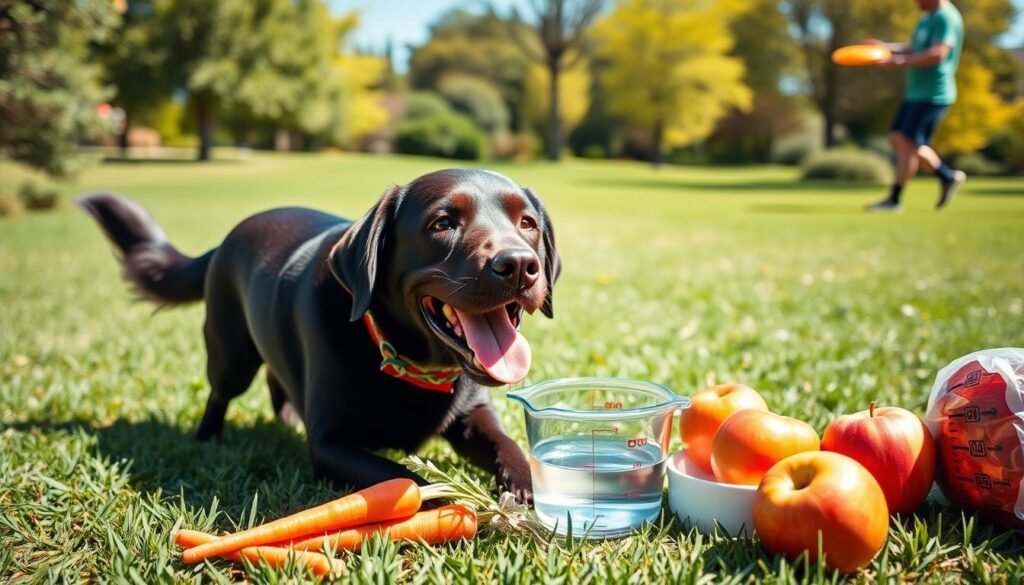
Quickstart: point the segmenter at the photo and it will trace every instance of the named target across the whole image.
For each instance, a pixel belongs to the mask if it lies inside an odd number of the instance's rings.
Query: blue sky
[[[419,45],[427,40],[429,25],[433,23],[445,12],[453,8],[461,7],[477,12],[482,11],[482,3],[473,0],[328,0],[334,12],[345,13],[355,10],[359,12],[361,17],[361,25],[356,35],[356,43],[361,46],[383,47],[390,37],[395,49],[396,68],[401,72],[406,71],[409,53],[406,48],[407,44]],[[511,5],[511,0],[501,0],[496,3],[499,7]]]
[[[476,0],[328,0],[334,11],[342,14],[356,9],[361,15],[361,26],[356,36],[356,42],[361,46],[383,47],[390,38],[395,48],[396,68],[403,73],[407,68],[408,53],[406,44],[421,45],[427,38],[429,25],[436,21],[441,14],[452,8],[461,7],[480,12],[482,3]],[[1001,41],[1004,46],[1013,47],[1024,46],[1024,0],[1013,0],[1020,13],[1016,19],[1010,31]],[[511,5],[515,0],[497,0],[497,6],[504,7]],[[908,0],[908,9],[913,4]]]

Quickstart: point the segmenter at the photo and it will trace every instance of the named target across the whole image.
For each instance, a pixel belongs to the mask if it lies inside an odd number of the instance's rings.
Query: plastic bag
[[[1002,525],[1013,527],[1024,527],[1024,383],[1024,348],[999,348],[979,351],[957,359],[938,373],[929,398],[925,421],[935,438],[938,457],[937,482],[948,499],[961,507],[977,509],[985,516]]]

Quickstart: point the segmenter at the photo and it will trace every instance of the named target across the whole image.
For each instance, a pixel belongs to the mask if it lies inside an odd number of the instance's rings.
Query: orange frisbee
[[[879,45],[860,44],[862,45],[851,45],[842,47],[836,50],[832,54],[832,61],[838,65],[849,66],[864,66],[877,64],[888,59],[892,54],[889,48]]]

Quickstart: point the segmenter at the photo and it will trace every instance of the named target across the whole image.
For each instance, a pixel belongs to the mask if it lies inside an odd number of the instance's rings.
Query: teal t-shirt
[[[905,101],[926,102],[938,105],[951,105],[956,101],[957,93],[955,77],[963,42],[964,29],[961,14],[951,2],[944,2],[936,11],[923,13],[912,34],[910,45],[912,52],[925,50],[937,44],[948,44],[951,48],[945,59],[935,66],[927,67],[907,67]]]

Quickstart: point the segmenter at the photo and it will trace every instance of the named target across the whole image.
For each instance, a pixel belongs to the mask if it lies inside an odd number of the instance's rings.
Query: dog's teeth
[[[454,331],[457,336],[459,337],[463,337],[463,330],[460,324],[456,324],[454,327]]]
[[[447,320],[452,323],[457,323],[457,316],[452,308],[449,304],[445,303],[442,306],[442,311]]]

